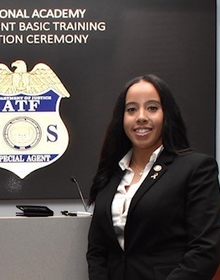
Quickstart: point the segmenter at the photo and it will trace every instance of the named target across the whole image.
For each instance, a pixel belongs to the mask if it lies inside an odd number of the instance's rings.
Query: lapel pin
[[[154,171],[158,172],[162,170],[162,166],[160,165],[155,165],[153,169],[154,169]]]
[[[157,172],[150,177],[155,180],[159,174]]]

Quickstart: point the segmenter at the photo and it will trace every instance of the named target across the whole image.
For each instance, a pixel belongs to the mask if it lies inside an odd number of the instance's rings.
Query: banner
[[[215,151],[215,59],[216,55],[215,18],[216,9],[215,1],[205,0],[136,0],[109,1],[105,0],[49,0],[45,1],[9,0],[0,5],[0,156],[0,199],[43,199],[78,198],[77,191],[69,176],[74,175],[82,188],[84,196],[88,197],[90,186],[97,167],[102,142],[116,99],[125,83],[132,78],[147,73],[158,75],[169,84],[180,106],[187,125],[192,147],[199,151],[214,155]]]

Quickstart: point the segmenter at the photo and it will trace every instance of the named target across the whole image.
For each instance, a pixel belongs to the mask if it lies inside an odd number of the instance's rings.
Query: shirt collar
[[[123,158],[119,161],[119,165],[120,167],[123,171],[127,169],[129,169],[129,165],[131,158],[133,150],[132,149],[128,151]],[[150,158],[149,162],[153,162],[154,163],[157,159],[160,154],[164,148],[162,144],[161,146],[156,149],[152,154]]]

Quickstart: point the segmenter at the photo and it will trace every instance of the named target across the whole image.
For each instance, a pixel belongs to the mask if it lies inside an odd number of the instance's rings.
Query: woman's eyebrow
[[[153,100],[148,100],[145,102],[146,104],[151,103],[156,103],[160,105],[161,105],[161,102],[158,100],[151,99]],[[134,105],[139,103],[136,101],[130,101],[126,103],[125,102],[125,106],[130,105]]]

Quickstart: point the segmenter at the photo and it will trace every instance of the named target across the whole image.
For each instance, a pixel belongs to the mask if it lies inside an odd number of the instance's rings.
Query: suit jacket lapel
[[[160,181],[160,179],[167,170],[167,164],[168,164],[174,160],[175,154],[168,153],[163,151],[154,164],[150,171],[148,175],[143,182],[137,191],[132,200],[130,206],[128,214],[133,210],[140,199],[159,179]]]
[[[175,156],[174,154],[169,154],[163,151],[153,166],[148,175],[134,196],[131,202],[130,207],[128,213],[128,217],[130,212],[134,209],[137,203],[142,196],[158,181],[167,170],[167,164],[168,164],[173,161],[173,160]],[[111,210],[112,201],[116,192],[118,186],[124,174],[123,170],[118,170],[120,171],[116,173],[116,175],[112,177],[110,181],[106,187],[108,191],[106,193],[106,197],[102,199],[106,199],[106,209],[108,220],[108,221],[112,227],[113,233],[116,239],[116,235],[114,231],[112,219]],[[154,171],[155,166],[160,166],[163,168],[159,171]],[[155,173],[159,174],[155,176]]]
[[[124,172],[121,170],[118,171],[115,176],[113,176],[109,183],[106,187],[108,188],[106,206],[107,215],[110,223],[111,223],[112,226],[112,222],[111,207],[113,199],[116,192],[119,184],[125,172]]]

